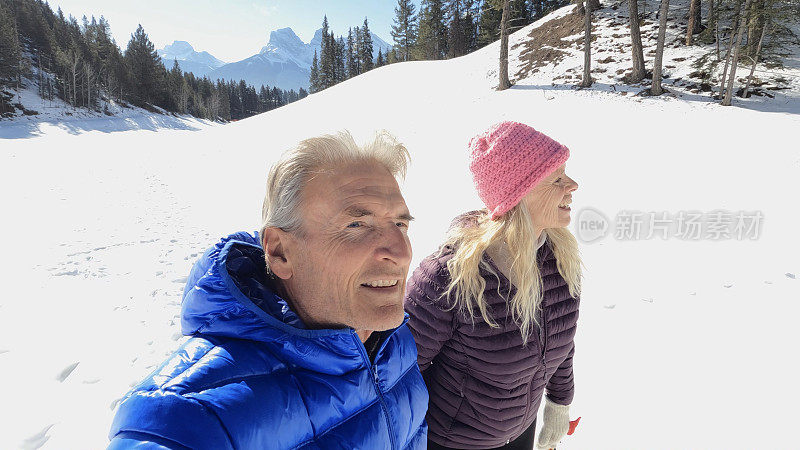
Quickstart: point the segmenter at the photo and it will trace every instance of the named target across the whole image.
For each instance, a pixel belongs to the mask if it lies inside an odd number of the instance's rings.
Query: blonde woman
[[[425,259],[411,276],[404,305],[410,317],[408,325],[416,340],[419,364],[430,394],[428,414],[428,449],[533,449],[536,417],[544,395],[543,423],[536,447],[553,449],[569,428],[569,409],[574,389],[572,363],[580,294],[581,266],[576,240],[568,229],[572,194],[579,185],[564,172],[569,149],[525,124],[504,121],[471,140],[471,170],[477,190],[487,209],[463,214],[455,219],[447,239],[438,252]]]

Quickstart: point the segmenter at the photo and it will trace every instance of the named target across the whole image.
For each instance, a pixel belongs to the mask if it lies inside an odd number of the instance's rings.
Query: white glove
[[[559,405],[545,398],[545,405],[543,415],[543,425],[538,437],[537,448],[539,450],[555,449],[556,445],[567,433],[569,429],[569,405]]]

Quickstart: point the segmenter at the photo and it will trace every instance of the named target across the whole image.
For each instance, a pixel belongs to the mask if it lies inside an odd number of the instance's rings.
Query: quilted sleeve
[[[136,391],[122,402],[114,418],[110,434],[111,443],[109,447],[115,450],[122,449],[159,449],[163,448],[176,449],[234,449],[227,432],[218,418],[198,400],[186,397],[170,391],[157,390],[155,391]]]
[[[566,359],[560,365],[548,382],[546,386],[547,396],[552,402],[562,405],[570,405],[573,399],[574,393],[573,362],[573,358],[575,347],[573,343]]]
[[[445,290],[447,282],[446,268],[434,257],[427,257],[414,272],[408,284],[404,306],[409,316],[408,326],[415,340],[418,352],[418,364],[421,371],[426,370],[444,345],[452,336],[454,325],[453,321],[454,311],[448,308],[440,298]]]

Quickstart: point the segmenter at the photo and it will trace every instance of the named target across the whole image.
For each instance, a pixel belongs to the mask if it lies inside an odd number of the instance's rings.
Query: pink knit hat
[[[538,183],[567,161],[569,154],[569,149],[542,133],[526,125],[517,122],[505,121],[492,126],[485,132],[473,138],[469,144],[471,155],[470,169],[479,196],[489,210],[492,220],[497,219],[517,205],[526,194]]]

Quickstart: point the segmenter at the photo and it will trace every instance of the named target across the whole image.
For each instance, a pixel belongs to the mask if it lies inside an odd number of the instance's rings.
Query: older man
[[[409,152],[386,134],[379,134],[372,143],[360,148],[347,133],[305,140],[282,157],[270,171],[260,234],[232,234],[205,253],[192,270],[183,296],[182,329],[191,339],[124,398],[112,424],[110,449],[292,449],[297,448],[392,449],[425,448],[428,395],[416,362],[416,349],[412,336],[404,324],[403,299],[411,252],[407,231],[411,218],[395,178],[405,173]]]

